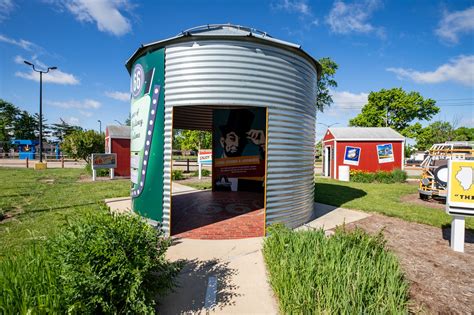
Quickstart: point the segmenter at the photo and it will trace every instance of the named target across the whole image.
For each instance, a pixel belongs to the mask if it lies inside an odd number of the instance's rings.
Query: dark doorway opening
[[[266,108],[255,110],[251,107],[219,106],[182,106],[173,108],[173,135],[179,130],[201,130],[212,132],[212,141],[213,159],[211,177],[203,177],[202,181],[209,181],[213,189],[179,192],[178,185],[186,184],[186,181],[173,180],[174,187],[171,200],[171,236],[176,237],[203,239],[233,239],[265,236],[265,202],[266,156],[267,124],[266,119]],[[257,124],[257,118],[264,121],[259,124],[264,128],[254,128]],[[244,144],[245,148],[237,147]],[[257,113],[252,115],[247,112]]]

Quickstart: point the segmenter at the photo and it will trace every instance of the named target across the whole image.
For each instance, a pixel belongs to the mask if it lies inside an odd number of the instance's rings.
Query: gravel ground
[[[466,230],[465,253],[454,252],[449,246],[450,232],[450,226],[442,229],[422,224],[414,223],[380,215],[374,215],[365,219],[348,225],[349,228],[359,227],[370,233],[376,233],[382,230],[387,242],[387,247],[398,256],[406,276],[410,283],[411,312],[417,312],[461,314],[474,314],[474,230]]]

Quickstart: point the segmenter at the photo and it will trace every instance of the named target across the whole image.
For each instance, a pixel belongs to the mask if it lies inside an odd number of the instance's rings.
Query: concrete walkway
[[[178,278],[179,286],[176,291],[166,296],[158,305],[158,312],[165,314],[202,313],[225,314],[278,314],[278,306],[270,286],[267,281],[266,270],[261,250],[263,238],[248,238],[237,240],[209,240],[175,239],[173,244],[167,252],[167,256],[171,261],[186,259],[186,264]]]
[[[225,314],[278,314],[278,305],[267,279],[266,270],[262,253],[263,238],[248,238],[236,240],[212,240],[174,239],[172,245],[167,252],[167,258],[172,261],[185,260],[185,265],[178,278],[179,287],[160,301],[157,312],[165,314],[200,313]],[[355,222],[371,215],[367,213],[316,203],[313,210],[315,219],[297,229],[301,230],[322,228],[326,230],[332,229],[339,225]],[[112,211],[124,212],[129,211],[131,205],[130,198],[114,198],[106,201]],[[173,193],[193,193],[195,189],[173,182]]]

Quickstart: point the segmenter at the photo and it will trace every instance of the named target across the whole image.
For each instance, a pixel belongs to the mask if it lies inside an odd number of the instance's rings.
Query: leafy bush
[[[179,265],[168,263],[165,259],[165,253],[170,243],[168,239],[161,237],[160,233],[137,216],[122,215],[112,216],[108,214],[97,214],[88,216],[79,222],[69,225],[65,232],[55,239],[51,247],[58,260],[58,266],[61,270],[63,293],[70,310],[81,313],[153,313],[156,295],[162,294],[173,287],[172,279],[179,271]]]
[[[207,169],[202,168],[201,173],[201,174],[203,177],[207,177],[211,175],[211,171]],[[199,172],[197,169],[193,174],[193,176],[197,177],[199,176]]]
[[[13,255],[8,255],[0,264],[0,285],[2,293],[0,299],[0,312],[13,313],[66,313],[91,314],[95,313],[116,314],[130,313],[139,314],[155,312],[155,298],[173,287],[173,279],[179,271],[181,265],[165,261],[165,253],[171,241],[164,238],[160,233],[137,216],[120,215],[112,216],[105,212],[97,214],[90,214],[78,221],[68,224],[62,233],[41,245],[32,246]]]
[[[104,147],[105,138],[104,134],[91,130],[84,131],[82,130],[76,130],[71,133],[65,137],[61,145],[61,149],[63,150],[65,154],[73,158],[78,159],[82,159],[89,163],[92,153],[103,153],[105,148]]]
[[[180,170],[173,170],[172,173],[172,180],[181,180],[185,178],[182,171]]]
[[[349,232],[343,229],[338,229],[333,237],[326,237],[323,230],[298,232],[290,230],[280,225],[269,227],[269,236],[264,242],[263,252],[270,278],[271,285],[279,300],[279,304],[282,314],[390,314],[407,313],[408,287],[396,257],[384,248],[385,244],[382,235],[371,236],[360,230]]]
[[[368,172],[363,171],[359,170],[350,170],[350,180],[354,182],[370,183],[374,182],[385,183],[394,183],[401,182],[401,183],[405,182],[407,178],[407,173],[401,170],[397,169],[390,172],[386,171]]]

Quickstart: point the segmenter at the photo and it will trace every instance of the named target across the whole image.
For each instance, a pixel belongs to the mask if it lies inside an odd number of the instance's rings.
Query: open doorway
[[[259,107],[213,106],[181,106],[173,108],[173,134],[178,130],[198,130],[210,132],[212,136],[212,148],[201,147],[201,149],[212,149],[213,155],[212,165],[208,168],[211,172],[210,176],[203,176],[202,181],[207,181],[212,188],[204,190],[192,190],[184,189],[181,185],[187,181],[173,180],[173,189],[171,198],[170,231],[171,236],[201,239],[229,239],[255,237],[263,236],[265,232],[265,199],[267,132],[267,109]],[[172,165],[174,171],[177,167]]]
[[[324,157],[324,176],[329,177],[331,176],[331,148],[330,146],[326,146],[325,148]]]

